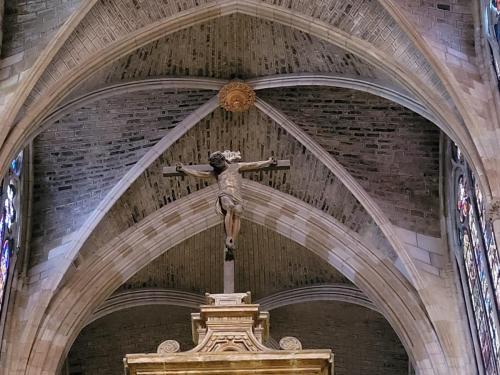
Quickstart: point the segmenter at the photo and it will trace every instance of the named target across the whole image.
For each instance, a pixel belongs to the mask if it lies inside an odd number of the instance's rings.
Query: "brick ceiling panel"
[[[348,227],[361,234],[383,236],[362,206],[341,182],[301,145],[266,116],[254,109],[246,113],[232,114],[219,109],[211,114],[185,135],[151,165],[131,186],[101,221],[87,243],[92,243],[92,247],[103,245],[112,238],[170,202],[174,201],[206,186],[216,181],[201,180],[191,177],[180,177],[166,178],[162,176],[162,167],[168,165],[173,165],[177,162],[188,163],[206,163],[209,153],[217,150],[231,149],[241,151],[244,160],[265,160],[272,154],[280,159],[289,158],[292,166],[290,171],[246,173],[246,177],[296,197],[333,216]]]
[[[415,46],[409,37],[378,1],[366,0],[362,1],[348,0],[285,0],[281,1],[271,0],[263,0],[264,2],[281,6],[307,15],[322,21],[347,33],[370,43],[376,49],[388,54],[398,63],[407,68],[409,72],[417,74],[426,84],[435,89],[437,93],[449,100],[449,97],[443,84],[423,55]]]
[[[393,102],[364,92],[339,88],[300,87],[263,90],[258,93],[260,97],[284,112],[287,116],[304,130],[339,161],[377,201],[394,224],[422,233],[436,236],[440,236],[439,213],[439,144],[440,132],[437,127],[419,115]]]
[[[431,0],[424,2],[417,2],[413,0],[401,0],[396,3],[403,8],[408,14],[408,18],[417,26],[419,32],[428,38],[449,48],[463,53],[471,57],[475,56],[476,52],[474,48],[475,41],[473,11],[473,3],[469,0]]]
[[[339,283],[350,284],[348,279],[311,251],[291,240],[263,226],[243,220],[238,248],[235,252],[235,289],[239,291],[252,291],[252,299],[259,299],[281,291],[314,285]],[[145,288],[157,288],[172,289],[201,294],[207,293],[223,293],[223,253],[222,246],[224,235],[224,229],[222,224],[197,234],[171,249],[153,261],[124,283],[117,291]]]
[[[169,338],[179,341],[182,351],[191,349],[193,345],[191,330],[191,313],[197,312],[189,308],[176,306],[154,305],[146,305],[119,311],[104,317],[90,324],[82,330],[72,346],[68,356],[68,362],[69,368],[65,374],[72,375],[119,375],[124,373],[123,360],[124,356],[129,353],[156,352],[158,345]]]
[[[3,19],[4,31],[4,37],[2,41],[2,57],[7,57],[36,47],[38,51],[41,51],[47,42],[67,19],[79,6],[81,0],[41,0],[35,1],[15,0],[5,1],[5,18]]]
[[[363,78],[375,78],[396,84],[380,71],[344,50],[310,35],[287,26],[253,17],[238,14],[234,14],[209,21],[166,36],[120,59],[98,72],[79,87],[77,91],[81,93],[95,90],[105,83],[109,84],[127,80],[133,80],[167,76],[193,76],[229,79],[237,77],[244,79],[277,74],[302,73],[326,73],[343,74]]]
[[[62,237],[76,230],[118,180],[155,144],[190,113],[208,100],[215,94],[211,91],[199,90],[173,90],[143,91],[99,100],[69,114],[60,119],[37,137],[34,142],[34,175],[32,244],[34,257],[43,259],[46,255],[46,251],[58,243]]]
[[[181,11],[191,9],[197,6],[215,2],[210,0],[202,1],[165,1],[155,0],[144,2],[129,0],[118,0],[113,2],[103,1],[98,2],[82,21],[62,47],[47,70],[40,79],[27,102],[26,106],[43,93],[46,88],[65,76],[72,69],[94,54],[133,31],[166,17],[172,16]],[[409,71],[418,75],[426,84],[448,100],[445,88],[424,57],[414,45],[406,34],[377,1],[367,0],[361,1],[347,0],[290,0],[286,1],[266,0],[269,4],[289,10],[317,19],[371,44],[375,49],[385,52]],[[241,34],[245,33],[247,29],[239,29],[237,33],[230,33],[226,29],[223,45],[230,45]],[[205,56],[205,64],[198,67],[199,73],[209,70],[213,59],[219,56]],[[264,55],[273,53],[274,45],[266,45]],[[192,50],[181,48],[186,54],[186,61],[191,58]],[[211,39],[211,34],[205,33],[201,40]],[[300,54],[306,55],[305,51],[298,50]],[[224,51],[230,54],[235,52],[229,50]],[[278,31],[274,36],[281,36]],[[240,55],[238,59],[245,60]]]
[[[27,101],[26,107],[50,85],[61,78],[73,68],[82,62],[92,54],[104,49],[110,44],[118,40],[122,37],[153,22],[172,16],[178,13],[200,5],[215,2],[215,0],[150,0],[146,1],[128,0],[115,0],[111,1],[97,1],[89,13],[84,18],[65,42],[46,71],[40,79]]]

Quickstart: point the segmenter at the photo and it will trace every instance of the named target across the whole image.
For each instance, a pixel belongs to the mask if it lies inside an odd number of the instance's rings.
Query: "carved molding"
[[[376,250],[365,245],[358,235],[346,228],[332,217],[298,199],[255,182],[243,179],[244,194],[248,198],[247,219],[261,225],[274,225],[277,232],[302,244],[306,238],[303,229],[307,227],[307,235],[317,240],[308,242],[308,248],[355,281],[380,308],[382,312],[398,334],[405,346],[412,349],[409,353],[419,372],[427,374],[448,374],[444,372],[428,372],[422,364],[431,362],[431,366],[446,363],[447,359],[430,318],[425,311],[425,306],[418,297],[415,290],[400,278],[392,265],[384,261]],[[81,269],[68,276],[47,308],[46,319],[37,325],[37,332],[32,344],[33,352],[43,365],[42,370],[48,373],[57,373],[49,361],[64,358],[78,332],[81,316],[89,316],[91,312],[127,279],[164,252],[193,235],[220,223],[220,219],[214,211],[212,204],[216,186],[212,185],[163,207],[96,250],[80,265]],[[9,336],[10,347],[18,344],[18,336]],[[155,235],[151,236],[145,228],[156,228]],[[178,217],[179,221],[173,222],[172,217]],[[381,286],[374,291],[374,284]],[[73,293],[76,289],[82,293]]]
[[[302,345],[300,341],[296,338],[291,336],[286,336],[288,337],[284,337],[279,341],[279,345],[280,349],[285,350],[295,351],[296,350],[302,350]]]
[[[178,341],[174,340],[167,340],[163,342],[158,346],[157,353],[160,354],[175,353],[180,351],[180,345]]]
[[[308,150],[345,185],[348,189],[361,204],[372,218],[385,236],[392,248],[389,256],[394,264],[399,261],[407,272],[408,274],[407,278],[417,290],[423,289],[425,284],[422,277],[415,264],[387,216],[373,198],[349,172],[329,153],[308,134],[291,120],[283,113],[265,101],[259,98],[256,102],[256,107],[265,114],[277,123],[290,135],[303,145]]]

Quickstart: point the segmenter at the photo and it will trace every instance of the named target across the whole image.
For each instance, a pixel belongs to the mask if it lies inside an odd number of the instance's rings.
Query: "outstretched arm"
[[[239,171],[243,172],[245,171],[262,169],[277,164],[277,160],[273,157],[270,157],[269,159],[265,161],[251,162],[242,163],[238,163],[239,167]]]
[[[180,172],[184,172],[187,176],[188,175],[200,178],[209,178],[214,176],[213,172],[207,171],[199,171],[193,168],[187,167],[179,163],[176,166],[176,171]]]

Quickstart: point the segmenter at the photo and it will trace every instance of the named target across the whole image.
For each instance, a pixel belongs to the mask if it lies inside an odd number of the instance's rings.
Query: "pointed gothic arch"
[[[219,223],[211,203],[215,192],[213,186],[188,196],[159,210],[117,237],[82,261],[72,274],[67,276],[64,284],[57,292],[38,326],[33,342],[24,347],[30,355],[25,359],[17,346],[10,363],[11,368],[26,368],[26,374],[54,373],[60,365],[71,344],[95,308],[123,282],[149,262],[177,243]],[[414,290],[391,265],[383,261],[377,253],[366,247],[356,235],[328,215],[296,199],[253,182],[244,181],[244,193],[248,200],[246,219],[268,227],[310,249],[340,271],[358,285],[377,306],[396,331],[421,374],[445,374],[449,360],[437,337],[431,322],[419,302]]]

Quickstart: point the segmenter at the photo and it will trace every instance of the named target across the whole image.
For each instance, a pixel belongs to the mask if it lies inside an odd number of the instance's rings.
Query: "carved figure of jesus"
[[[272,156],[267,161],[247,162],[234,162],[240,158],[239,152],[222,152],[218,151],[211,154],[209,158],[209,163],[213,170],[211,171],[200,171],[177,163],[176,170],[185,174],[201,178],[210,178],[215,177],[218,183],[219,191],[216,203],[216,211],[224,217],[225,237],[225,245],[230,254],[235,248],[235,244],[240,230],[243,199],[241,193],[242,178],[241,173],[247,171],[253,171],[269,167],[277,164],[277,160]]]

